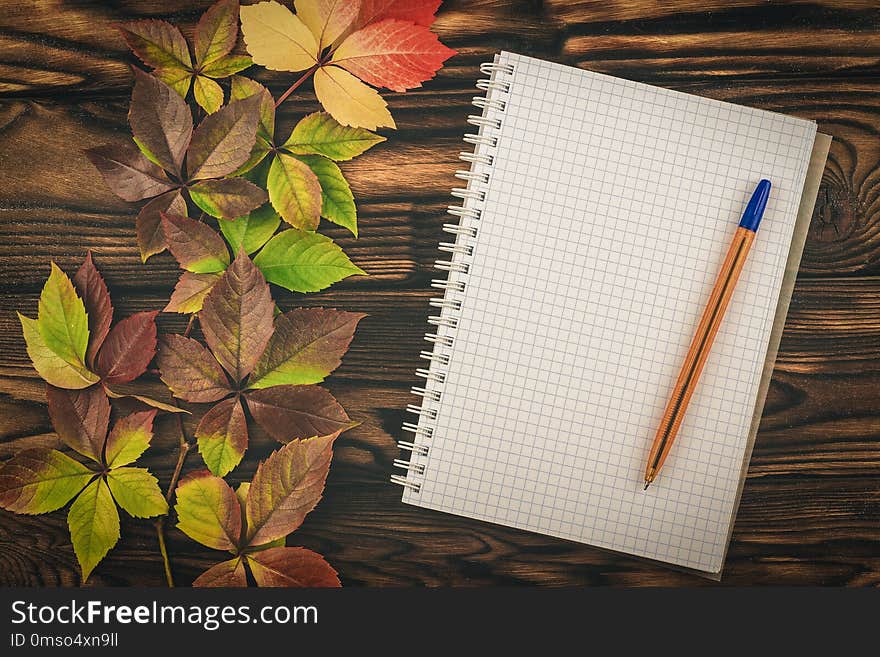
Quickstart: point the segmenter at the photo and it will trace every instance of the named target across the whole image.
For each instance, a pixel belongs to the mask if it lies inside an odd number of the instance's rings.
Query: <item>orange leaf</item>
[[[420,86],[423,81],[432,78],[445,60],[456,52],[441,44],[437,36],[426,27],[394,19],[387,19],[368,26],[348,36],[335,52],[331,61],[374,86],[383,86],[395,91],[403,91]]]
[[[314,86],[317,97],[327,112],[341,124],[366,128],[371,130],[384,126],[395,128],[395,124],[387,108],[387,104],[376,91],[363,83],[350,73],[336,66],[326,66],[317,70],[314,76]]]
[[[432,25],[435,19],[435,14],[441,3],[441,0],[362,0],[360,4],[360,12],[358,18],[355,22],[355,29],[386,19],[391,18],[414,23],[428,27]]]

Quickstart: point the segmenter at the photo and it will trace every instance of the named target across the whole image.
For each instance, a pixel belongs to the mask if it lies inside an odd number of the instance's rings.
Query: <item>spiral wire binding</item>
[[[447,212],[459,221],[443,224],[443,230],[454,236],[454,242],[440,242],[439,249],[450,257],[435,262],[435,268],[448,273],[447,279],[432,279],[431,287],[443,291],[443,296],[430,299],[430,307],[439,309],[439,313],[428,318],[428,323],[435,327],[437,331],[425,334],[425,340],[433,345],[433,349],[422,351],[419,356],[427,361],[427,367],[416,369],[416,375],[426,380],[423,387],[414,386],[410,392],[422,398],[421,405],[409,404],[406,410],[419,418],[414,422],[404,422],[402,428],[413,435],[412,440],[398,441],[399,449],[410,452],[410,460],[394,459],[394,466],[402,470],[404,474],[392,474],[391,481],[419,495],[428,464],[432,439],[450,363],[469,273],[494,162],[495,153],[514,73],[513,65],[500,63],[496,61],[482,64],[479,71],[489,79],[480,79],[475,86],[487,95],[474,97],[472,104],[482,110],[482,114],[469,116],[467,122],[477,128],[477,132],[464,135],[464,142],[473,146],[475,150],[460,153],[460,159],[469,164],[469,169],[456,171],[455,177],[466,182],[466,187],[453,187],[452,196],[460,200],[462,204],[448,206]]]

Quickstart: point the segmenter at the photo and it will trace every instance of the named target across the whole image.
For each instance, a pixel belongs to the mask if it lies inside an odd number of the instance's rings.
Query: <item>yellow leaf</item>
[[[373,130],[379,127],[396,127],[385,102],[377,91],[367,86],[350,73],[336,66],[326,66],[317,70],[314,76],[314,86],[317,97],[327,112],[341,124]]]
[[[360,3],[349,0],[295,0],[296,15],[306,24],[319,43],[319,51],[331,45],[354,21],[360,10]]]
[[[272,70],[297,72],[307,69],[316,63],[319,51],[318,43],[305,23],[288,9],[279,3],[272,1],[241,7],[240,12],[242,31],[247,49],[256,64]]]

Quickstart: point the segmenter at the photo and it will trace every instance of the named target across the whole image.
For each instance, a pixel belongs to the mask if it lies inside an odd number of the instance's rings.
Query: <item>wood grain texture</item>
[[[439,238],[480,64],[502,48],[655,84],[813,119],[834,139],[729,552],[723,584],[815,584],[873,586],[880,584],[880,127],[880,10],[874,0],[703,0],[452,0],[443,5],[435,29],[458,53],[434,80],[407,94],[384,94],[400,128],[369,154],[343,165],[359,205],[361,236],[356,241],[337,228],[327,230],[370,276],[351,279],[316,295],[279,294],[281,307],[322,305],[367,313],[343,365],[326,383],[360,425],[338,441],[325,498],[288,542],[323,552],[347,585],[705,585],[702,578],[577,544],[402,505],[398,488],[387,483],[419,359]],[[176,280],[176,264],[165,254],[140,264],[132,226],[139,205],[123,203],[108,190],[80,152],[88,146],[128,139],[126,116],[133,60],[112,28],[119,21],[146,16],[174,20],[188,34],[209,1],[139,0],[17,3],[0,1],[0,460],[27,446],[60,446],[46,414],[44,385],[29,365],[15,312],[32,314],[51,259],[71,273],[89,248],[111,287],[118,315],[162,307]],[[78,585],[79,577],[63,513],[31,517],[0,512],[0,585]],[[96,570],[90,583],[98,585],[164,584],[153,525],[123,517],[122,541]],[[168,538],[176,578],[185,585],[223,555],[201,548],[172,527]],[[166,485],[176,460],[174,423],[163,417],[145,462]],[[317,106],[308,84],[281,107],[279,132]],[[234,482],[249,479],[257,462],[278,445],[257,432],[244,464],[229,477]],[[291,82],[283,73],[256,72],[277,94]],[[162,330],[182,331],[183,317],[162,315]],[[148,376],[143,388],[159,397],[168,393]],[[200,457],[191,453],[186,467],[196,467]]]

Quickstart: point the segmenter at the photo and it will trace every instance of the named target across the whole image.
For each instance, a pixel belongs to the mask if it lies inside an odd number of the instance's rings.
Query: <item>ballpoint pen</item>
[[[758,184],[746,208],[720,271],[676,382],[654,439],[645,473],[645,490],[654,481],[671,448],[715,338],[752,244],[765,209],[771,186],[770,180],[763,179]]]

